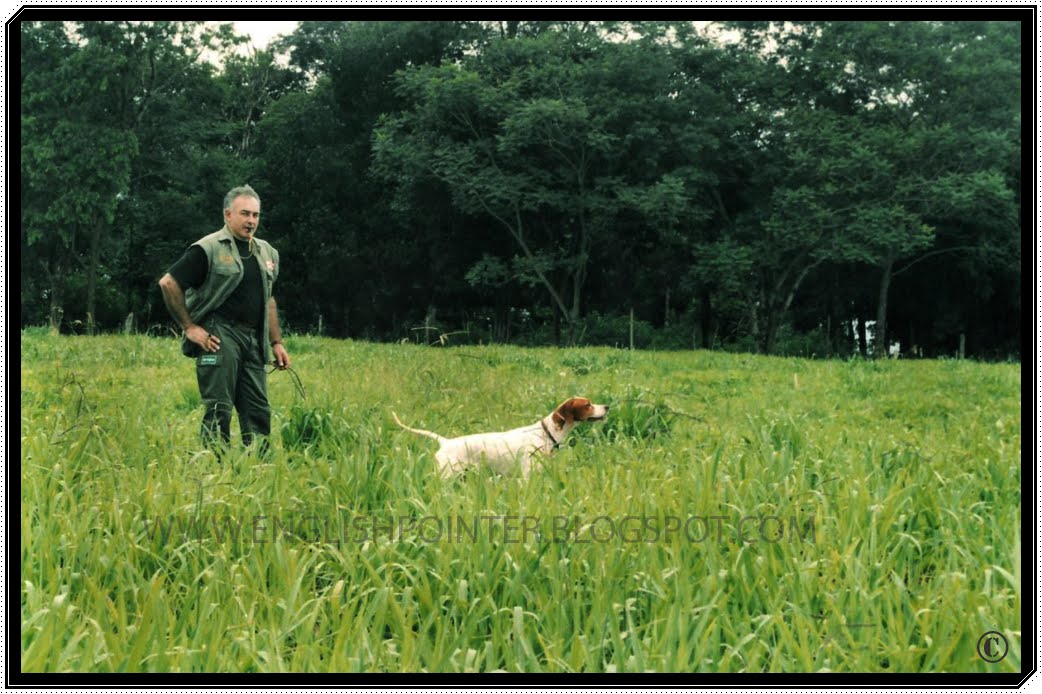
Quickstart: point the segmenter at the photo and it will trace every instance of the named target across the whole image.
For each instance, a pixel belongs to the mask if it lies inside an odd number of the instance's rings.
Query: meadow
[[[427,347],[290,336],[287,345],[307,395],[301,398],[287,372],[268,376],[274,430],[270,457],[236,447],[221,462],[199,445],[200,402],[193,367],[173,339],[141,336],[55,337],[31,330],[21,332],[20,452],[21,662],[22,671],[285,672],[1013,672],[1021,668],[1021,366],[952,361],[815,361],[710,352],[632,352],[607,348]],[[435,475],[433,442],[396,428],[391,408],[408,424],[448,435],[507,429],[536,421],[573,394],[611,405],[608,421],[585,426],[526,480],[477,470],[448,481]],[[1009,654],[993,665],[977,655],[978,639],[993,629],[1009,639]]]

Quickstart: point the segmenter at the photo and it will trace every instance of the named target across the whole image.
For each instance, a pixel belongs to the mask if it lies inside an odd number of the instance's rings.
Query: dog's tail
[[[412,428],[402,423],[394,411],[392,409],[391,413],[394,420],[401,428],[416,434],[422,435],[442,443],[445,438],[435,433],[424,430]]]

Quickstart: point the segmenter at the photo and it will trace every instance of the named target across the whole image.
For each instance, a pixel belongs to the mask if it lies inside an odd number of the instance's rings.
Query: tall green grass
[[[201,409],[192,366],[172,340],[137,337],[58,338],[23,332],[21,376],[21,664],[24,671],[205,671],[850,672],[988,672],[1020,670],[1021,383],[1018,366],[958,362],[819,362],[702,352],[634,353],[607,349],[427,348],[298,337],[287,342],[308,399],[299,398],[287,373],[269,376],[274,444],[267,460],[237,448],[220,463],[197,443]],[[534,421],[572,394],[613,405],[608,421],[582,428],[527,481],[478,470],[448,481],[434,474],[433,442],[398,430],[389,417],[392,408],[408,423],[449,435],[508,428]],[[433,524],[394,536],[379,525],[433,518],[469,521],[492,516],[476,536],[435,535]],[[977,657],[976,640],[987,630],[1001,631],[1011,642],[1009,656],[993,666]],[[702,525],[652,538],[672,518],[715,517],[702,540]],[[607,530],[629,516],[645,519],[630,541]],[[354,521],[372,523],[363,543]]]

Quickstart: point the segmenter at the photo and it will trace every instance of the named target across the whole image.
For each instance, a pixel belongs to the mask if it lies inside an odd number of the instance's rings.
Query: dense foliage
[[[21,323],[68,331],[165,330],[169,322],[155,283],[187,244],[220,226],[220,198],[232,186],[248,182],[261,192],[263,233],[282,253],[279,302],[288,330],[380,340],[616,344],[669,348],[705,347],[813,355],[885,354],[892,343],[928,356],[964,352],[984,358],[1019,357],[1021,282],[1021,24],[1017,22],[791,22],[787,23],[401,22],[306,22],[269,51],[244,52],[230,27],[178,22],[23,22],[21,26]]]

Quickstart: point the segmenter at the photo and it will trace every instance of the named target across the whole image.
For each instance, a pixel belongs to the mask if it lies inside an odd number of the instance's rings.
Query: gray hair
[[[252,197],[260,203],[260,199],[259,196],[253,188],[247,184],[233,188],[227,193],[224,199],[224,210],[230,210],[232,203],[237,197],[244,196]]]

